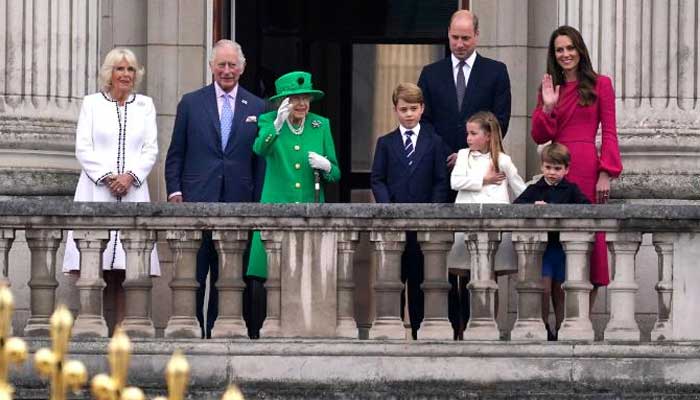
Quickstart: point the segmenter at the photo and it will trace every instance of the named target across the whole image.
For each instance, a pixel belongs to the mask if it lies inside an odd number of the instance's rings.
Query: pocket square
[[[246,123],[255,122],[257,122],[257,116],[253,115],[249,115],[251,116],[247,116],[245,120]]]

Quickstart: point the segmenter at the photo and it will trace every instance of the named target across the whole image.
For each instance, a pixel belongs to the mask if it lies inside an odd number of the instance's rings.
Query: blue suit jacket
[[[381,137],[377,141],[371,175],[371,185],[373,194],[377,203],[440,203],[448,201],[448,179],[445,161],[447,156],[444,143],[431,127],[421,125],[415,149],[413,166],[409,167],[405,154],[402,135],[398,129]]]
[[[511,112],[511,101],[510,84],[507,68],[504,63],[477,55],[472,67],[461,110],[457,110],[457,99],[451,57],[449,57],[424,67],[419,78],[418,86],[422,89],[425,103],[425,110],[422,117],[421,126],[426,121],[433,125],[438,134],[442,137],[451,153],[455,153],[459,150],[467,147],[466,136],[466,120],[478,111],[490,111],[495,114],[499,121],[504,137],[507,131]]]
[[[231,135],[224,152],[221,148],[220,122],[214,84],[184,95],[178,106],[172,137],[165,164],[165,179],[168,194],[180,191],[183,195],[183,200],[189,202],[250,202],[259,200],[264,174],[264,161],[253,153],[252,146],[258,132],[257,117],[265,111],[265,102],[239,86],[236,99]]]

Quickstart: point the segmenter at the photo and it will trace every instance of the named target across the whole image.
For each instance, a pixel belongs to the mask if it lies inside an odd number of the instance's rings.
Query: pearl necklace
[[[297,128],[293,127],[288,118],[286,121],[287,125],[291,132],[296,135],[300,135],[304,132],[305,117],[304,117],[301,122],[300,126]]]

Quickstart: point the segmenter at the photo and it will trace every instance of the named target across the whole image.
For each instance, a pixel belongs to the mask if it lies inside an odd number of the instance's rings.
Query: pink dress
[[[597,100],[590,106],[582,106],[578,104],[578,81],[561,84],[559,102],[552,112],[548,115],[542,111],[542,103],[541,96],[533,114],[531,135],[536,143],[541,144],[551,140],[566,145],[571,153],[571,163],[567,179],[578,185],[591,202],[595,203],[595,189],[599,171],[605,171],[613,178],[618,177],[622,171],[622,164],[619,150],[616,127],[615,96],[611,80],[608,76],[599,75],[596,82]],[[607,251],[604,233],[598,231],[591,256],[590,271],[590,282],[597,286],[606,286],[609,282]],[[600,155],[597,154],[595,140],[599,125],[602,127],[602,143]]]

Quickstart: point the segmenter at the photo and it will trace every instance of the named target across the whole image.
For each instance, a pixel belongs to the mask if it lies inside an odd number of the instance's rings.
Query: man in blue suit
[[[467,147],[466,134],[466,120],[478,111],[489,111],[495,114],[499,121],[503,134],[507,132],[511,111],[510,81],[506,65],[501,62],[481,56],[476,52],[479,36],[478,17],[467,10],[459,10],[453,14],[448,30],[448,36],[451,56],[424,67],[419,77],[418,86],[422,89],[425,100],[425,111],[421,121],[430,123],[448,146],[449,155],[446,163],[451,170],[454,165],[459,150]]]
[[[452,15],[448,29],[448,38],[451,55],[443,60],[425,66],[420,75],[418,84],[423,91],[425,102],[425,110],[422,121],[433,125],[448,147],[447,168],[452,169],[456,161],[458,151],[467,147],[466,134],[466,121],[478,111],[490,111],[498,118],[504,137],[508,128],[511,111],[511,102],[510,81],[506,65],[502,62],[481,56],[476,51],[479,38],[479,22],[476,15],[467,10],[458,10]],[[466,293],[466,283],[469,279],[469,271],[464,271],[465,278],[459,283],[456,275],[450,274],[449,279],[452,288],[448,299],[450,320],[455,330],[455,339],[461,338],[463,326],[469,318],[469,299]],[[457,192],[450,190],[449,201],[454,202]]]
[[[446,155],[445,146],[441,139],[430,126],[420,124],[421,115],[424,110],[423,97],[419,87],[411,83],[400,83],[394,91],[392,99],[399,125],[397,129],[379,138],[376,145],[371,175],[371,187],[376,203],[442,203],[447,201],[449,188],[446,169],[444,163]],[[424,274],[424,260],[417,238],[416,232],[407,232],[405,249],[402,255],[401,277],[408,290],[409,313],[413,339],[417,339],[417,333],[423,318],[423,293],[420,288]],[[402,292],[401,301],[404,302],[405,296]]]
[[[184,95],[178,105],[172,137],[165,164],[165,178],[169,202],[254,202],[259,200],[264,174],[264,162],[252,153],[252,144],[257,135],[257,117],[265,111],[266,103],[237,84],[245,66],[245,57],[239,44],[229,40],[221,40],[214,46],[209,64],[215,83]],[[197,278],[199,285],[196,295],[198,321],[202,329],[202,337],[210,338],[214,322],[218,314],[218,291],[215,285],[218,278],[218,258],[210,232],[205,231],[197,258]],[[206,325],[203,317],[204,298],[207,274],[210,274],[210,289]]]

